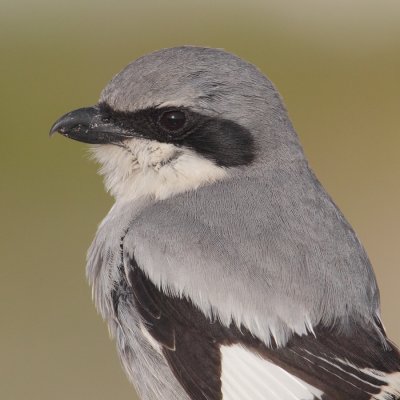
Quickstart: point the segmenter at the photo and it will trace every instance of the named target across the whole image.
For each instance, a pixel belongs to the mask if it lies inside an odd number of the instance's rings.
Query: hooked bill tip
[[[51,128],[49,132],[49,137],[53,137],[56,133],[60,133],[65,136],[68,131],[83,122],[88,122],[89,120],[87,114],[87,110],[92,110],[92,108],[84,108],[69,112],[63,115],[55,121]]]
[[[49,136],[50,138],[54,136],[55,134],[59,132],[60,127],[58,121],[54,123],[51,128],[49,132]]]

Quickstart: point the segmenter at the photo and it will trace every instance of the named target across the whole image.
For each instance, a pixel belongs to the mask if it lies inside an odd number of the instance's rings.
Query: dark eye
[[[170,110],[172,111],[167,111],[161,114],[160,118],[159,119],[159,125],[163,128],[169,131],[177,131],[184,127],[184,126],[186,122],[186,116],[185,112],[178,110]]]

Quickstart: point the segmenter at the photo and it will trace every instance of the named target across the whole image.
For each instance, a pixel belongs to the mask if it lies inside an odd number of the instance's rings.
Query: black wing
[[[218,322],[207,317],[187,298],[180,298],[164,292],[157,288],[132,258],[127,276],[121,271],[123,278],[114,292],[114,305],[117,311],[119,297],[118,293],[131,294],[145,324],[151,336],[162,346],[164,355],[175,376],[192,400],[221,400],[221,359],[220,346],[239,344],[258,354],[323,392],[323,400],[368,400],[381,393],[384,387],[389,387],[388,375],[400,371],[400,354],[393,344],[387,340],[383,342],[384,332],[380,336],[374,327],[358,327],[354,322],[346,333],[342,333],[335,329],[328,329],[321,326],[316,328],[313,335],[298,336],[294,335],[284,348],[269,348],[244,328],[233,325],[227,327]],[[400,374],[397,388],[387,389],[384,399],[395,400],[400,399]]]

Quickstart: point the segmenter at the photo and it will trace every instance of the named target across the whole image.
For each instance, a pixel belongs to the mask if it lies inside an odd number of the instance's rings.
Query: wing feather
[[[192,400],[336,400],[341,399],[364,400],[400,400],[400,356],[398,350],[387,340],[382,342],[383,332],[380,336],[372,326],[359,326],[354,322],[349,322],[349,331],[345,333],[320,326],[314,327],[314,334],[293,336],[284,347],[269,346],[255,337],[243,326],[238,327],[232,323],[228,326],[207,316],[186,297],[163,292],[139,267],[134,258],[129,258],[128,275],[124,282],[119,282],[115,291],[131,297],[141,316],[146,335],[163,354],[175,376]],[[116,293],[113,297],[117,311],[119,297]]]
[[[234,389],[240,388],[245,394],[241,400],[263,400],[267,398],[273,400],[306,400],[321,399],[322,391],[312,387],[266,359],[241,345],[233,345],[221,347],[222,359],[222,391],[224,395],[224,400],[231,400],[232,384]]]

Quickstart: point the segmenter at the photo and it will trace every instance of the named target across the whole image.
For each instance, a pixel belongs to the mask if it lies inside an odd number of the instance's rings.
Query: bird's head
[[[229,53],[216,49],[187,46],[160,50],[142,57],[131,63],[111,80],[102,92],[98,104],[70,112],[58,119],[51,129],[51,133],[57,132],[72,139],[92,144],[94,157],[101,163],[107,189],[118,199],[126,199],[149,195],[161,199],[248,170],[257,169],[268,164],[302,158],[302,152],[279,95],[273,85],[256,67]]]

